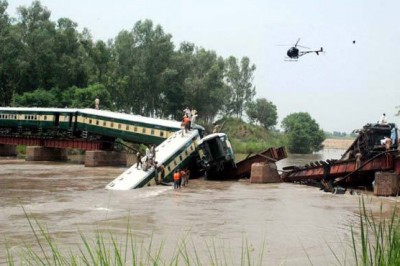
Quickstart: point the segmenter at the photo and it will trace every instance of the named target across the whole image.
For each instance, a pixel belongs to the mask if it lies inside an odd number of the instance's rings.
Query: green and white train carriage
[[[20,134],[41,135],[52,134],[56,131],[69,132],[73,133],[76,119],[77,109],[57,108],[36,108],[14,107],[0,107],[0,130],[2,134]]]
[[[156,171],[154,167],[151,167],[146,171],[141,168],[137,169],[135,164],[124,172],[114,180],[107,185],[105,189],[114,190],[126,190],[138,188],[148,185],[153,185],[156,183],[156,179],[166,183],[173,181],[173,173],[176,169],[189,168],[193,174],[196,170],[197,166],[196,163],[198,159],[198,151],[197,146],[200,140],[201,127],[198,129],[194,129],[182,136],[181,132],[175,132],[167,139],[156,147],[156,156],[155,161],[164,165],[164,174],[160,171]],[[143,164],[146,161],[146,157],[143,158]]]
[[[121,113],[117,113],[108,111],[91,109],[81,109],[78,111],[77,124],[77,130],[91,134],[93,134],[116,138],[120,138],[126,141],[149,144],[159,144],[176,132],[180,130],[180,122],[177,121],[165,120]]]

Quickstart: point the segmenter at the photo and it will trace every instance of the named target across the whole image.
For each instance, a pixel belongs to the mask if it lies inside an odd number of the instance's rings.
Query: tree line
[[[243,117],[250,104],[253,121],[258,119],[253,107],[258,103],[254,101],[255,87],[252,83],[256,66],[246,57],[239,59],[232,56],[224,58],[211,51],[185,41],[176,48],[172,40],[172,35],[165,32],[160,25],[154,25],[151,20],[137,21],[131,30],[121,30],[115,38],[108,41],[93,40],[88,29],[78,30],[75,22],[67,18],[61,18],[56,21],[50,19],[51,12],[38,1],[34,1],[29,7],[22,6],[17,9],[17,18],[10,17],[6,11],[8,4],[6,0],[0,0],[0,44],[2,48],[0,54],[0,102],[1,106],[18,105],[31,106],[38,104],[42,106],[69,107],[88,107],[96,96],[100,98],[103,108],[148,116],[180,118],[182,110],[187,106],[196,109],[206,122],[212,121],[217,114]],[[276,107],[264,98],[262,104],[272,110],[270,117],[259,122],[267,128],[276,126]]]
[[[8,1],[0,0],[0,106],[77,107],[94,107],[94,99],[99,98],[101,108],[116,111],[154,117],[181,119],[183,109],[187,107],[196,109],[202,122],[209,125],[217,116],[232,116],[240,118],[245,115],[250,122],[258,124],[267,129],[273,129],[277,123],[277,107],[271,102],[264,98],[255,99],[255,88],[253,80],[256,67],[248,57],[238,58],[231,56],[224,58],[213,51],[183,41],[177,48],[172,41],[172,35],[165,32],[160,25],[154,25],[151,20],[137,21],[131,30],[121,30],[116,37],[105,42],[101,40],[93,40],[89,30],[85,28],[79,32],[77,23],[67,18],[61,18],[56,21],[50,20],[51,12],[38,1],[33,1],[31,5],[18,7],[16,19],[7,14]]]

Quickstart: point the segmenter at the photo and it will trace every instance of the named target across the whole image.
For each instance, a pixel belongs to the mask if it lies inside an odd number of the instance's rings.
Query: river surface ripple
[[[82,165],[47,162],[35,163],[3,158],[0,162],[0,231],[2,236],[0,240],[0,260],[3,265],[6,261],[5,244],[14,252],[27,244],[37,249],[37,244],[24,211],[46,228],[54,239],[66,252],[82,245],[81,232],[90,239],[96,231],[111,232],[113,237],[124,239],[128,226],[136,237],[145,243],[152,241],[152,246],[164,245],[163,252],[167,258],[171,258],[177,244],[189,239],[189,250],[194,246],[204,266],[210,262],[207,246],[216,246],[218,250],[232,259],[233,264],[240,264],[240,259],[243,248],[253,253],[256,259],[264,244],[263,265],[321,265],[338,264],[334,256],[339,256],[341,263],[352,262],[352,256],[350,226],[357,226],[359,220],[358,216],[359,196],[346,195],[337,195],[321,192],[318,188],[286,183],[272,184],[251,184],[246,180],[219,182],[200,179],[190,180],[188,187],[176,191],[167,186],[148,187],[129,191],[107,191],[103,187],[126,169],[124,168],[103,167],[86,168]],[[325,150],[325,154],[317,154],[304,157],[293,155],[279,163],[280,168],[285,165],[302,164],[310,161],[336,157]],[[367,202],[372,208],[379,209],[382,200],[370,197]],[[385,208],[390,205],[385,203]],[[390,202],[394,200],[384,199]]]

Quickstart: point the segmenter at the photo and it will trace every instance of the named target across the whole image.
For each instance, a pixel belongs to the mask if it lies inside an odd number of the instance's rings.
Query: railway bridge
[[[26,160],[37,161],[67,160],[67,149],[74,149],[85,150],[85,166],[126,165],[126,156],[124,152],[117,152],[113,150],[116,139],[136,143],[153,144],[158,145],[168,138],[175,132],[180,130],[180,123],[176,121],[152,118],[100,110],[90,109],[46,108],[21,108],[1,107],[0,112],[0,156],[16,155],[16,145],[27,145]]]

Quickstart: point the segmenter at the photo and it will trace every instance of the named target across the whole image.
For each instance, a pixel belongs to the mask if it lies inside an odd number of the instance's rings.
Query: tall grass
[[[373,265],[383,266],[400,265],[400,225],[399,216],[397,210],[397,203],[390,218],[391,219],[382,218],[382,206],[379,217],[373,215],[372,211],[367,211],[363,197],[360,200],[360,225],[358,235],[352,226],[351,228],[353,252],[355,260],[357,265],[362,265],[366,266]]]
[[[123,265],[263,265],[264,243],[259,254],[256,254],[247,241],[243,241],[242,249],[240,251],[240,264],[238,262],[231,253],[227,253],[223,246],[219,247],[213,240],[210,244],[205,240],[205,245],[209,256],[200,255],[198,251],[198,244],[196,244],[188,237],[179,240],[172,252],[164,253],[165,244],[162,242],[155,247],[152,236],[147,244],[135,237],[128,222],[126,232],[122,239],[117,239],[112,232],[105,232],[96,231],[93,237],[89,238],[80,232],[80,238],[82,243],[73,249],[59,246],[46,229],[34,218],[30,218],[24,209],[25,216],[26,216],[31,230],[35,238],[34,247],[27,244],[17,252],[6,245],[7,255],[7,265],[30,265],[34,266],[41,265],[69,265],[73,266],[78,265],[99,265],[103,266],[114,265],[121,266]]]

